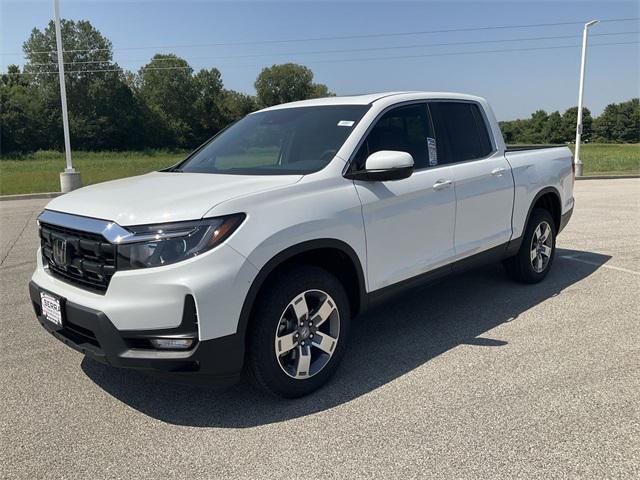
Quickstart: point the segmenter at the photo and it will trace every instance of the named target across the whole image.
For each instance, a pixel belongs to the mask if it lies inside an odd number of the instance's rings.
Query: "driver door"
[[[367,256],[367,271],[369,291],[377,290],[428,272],[448,263],[454,254],[455,196],[452,180],[451,167],[439,164],[434,151],[429,159],[428,141],[435,145],[435,138],[426,103],[422,102],[392,108],[381,116],[360,147],[354,160],[356,168],[364,168],[364,162],[369,155],[381,150],[395,150],[409,152],[414,160],[414,173],[407,179],[388,181],[365,181],[353,180],[362,204],[362,211],[366,234]]]

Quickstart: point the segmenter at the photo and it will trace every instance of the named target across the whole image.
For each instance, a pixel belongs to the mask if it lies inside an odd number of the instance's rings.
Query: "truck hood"
[[[301,179],[301,175],[234,175],[218,174],[153,172],[148,174],[88,186],[56,198],[47,205],[47,209],[61,212],[113,221],[122,226],[169,222],[199,219],[215,206],[229,199],[276,188],[295,183]]]

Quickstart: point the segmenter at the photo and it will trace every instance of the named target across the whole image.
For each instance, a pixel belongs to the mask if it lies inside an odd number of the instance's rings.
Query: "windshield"
[[[197,173],[261,174],[305,174],[317,171],[325,167],[332,159],[369,107],[364,105],[338,105],[288,108],[254,113],[247,116],[222,132],[178,167],[177,171]]]

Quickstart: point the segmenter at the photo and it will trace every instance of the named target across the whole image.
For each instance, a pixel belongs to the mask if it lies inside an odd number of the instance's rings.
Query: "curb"
[[[629,179],[640,178],[640,175],[594,175],[592,176],[584,176],[576,177],[576,180],[592,180],[613,179]]]
[[[54,198],[63,194],[60,192],[49,192],[45,193],[32,193],[28,194],[6,195],[0,196],[0,201],[23,200],[37,199],[41,199]]]

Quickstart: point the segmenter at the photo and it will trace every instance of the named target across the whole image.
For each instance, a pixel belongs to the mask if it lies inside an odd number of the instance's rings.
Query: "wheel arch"
[[[338,277],[342,282],[349,298],[353,316],[366,309],[367,305],[364,270],[357,254],[353,248],[345,242],[340,240],[327,238],[307,241],[289,247],[272,257],[259,271],[253,281],[245,298],[240,315],[237,332],[241,337],[245,338],[255,302],[266,281],[284,267],[298,263],[316,265],[326,269]],[[337,259],[348,260],[348,262],[335,263]],[[343,274],[336,274],[336,269],[341,269]]]
[[[554,187],[546,187],[539,191],[534,197],[529,208],[525,224],[525,229],[528,224],[532,213],[535,208],[541,207],[549,211],[554,221],[556,229],[556,233],[558,233],[561,224],[562,206],[560,192]]]
[[[539,206],[550,211],[556,227],[556,236],[560,231],[562,210],[561,197],[559,191],[554,187],[549,186],[542,189],[536,193],[530,204],[522,230],[522,233],[519,238],[510,240],[505,253],[505,257],[509,257],[514,255],[518,252],[528,224],[530,220],[533,210]]]

